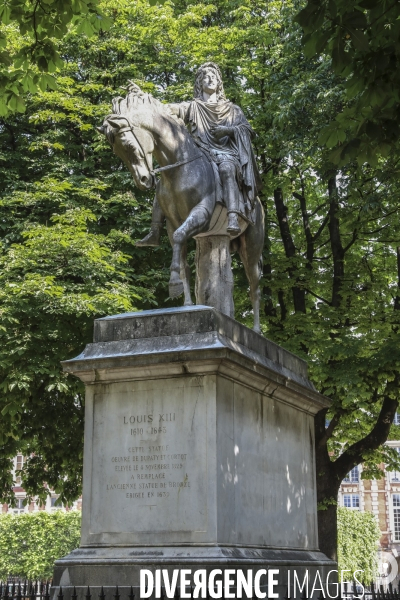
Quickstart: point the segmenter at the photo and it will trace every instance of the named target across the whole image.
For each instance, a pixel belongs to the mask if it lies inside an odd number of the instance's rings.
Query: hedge
[[[10,514],[0,515],[0,581],[10,575],[31,579],[52,577],[54,560],[67,554],[79,545],[80,537],[81,515],[80,511],[46,513],[43,511],[35,513],[16,515]],[[374,581],[377,573],[377,546],[380,536],[377,520],[373,514],[344,508],[338,508],[338,557],[339,569],[363,570],[364,574],[358,573],[358,579],[367,583]]]
[[[376,579],[378,566],[377,553],[379,540],[381,535],[376,517],[371,512],[363,512],[342,507],[338,509],[338,565],[339,571],[349,568],[352,572],[363,569],[364,573],[357,573],[357,579],[362,582],[368,584]]]
[[[68,512],[58,511],[51,513],[42,511],[34,513],[16,515],[12,514],[0,515],[0,580],[4,580],[9,575],[30,579],[45,579],[52,576],[54,561],[60,558],[79,546],[80,537],[81,515],[80,511],[72,511]]]

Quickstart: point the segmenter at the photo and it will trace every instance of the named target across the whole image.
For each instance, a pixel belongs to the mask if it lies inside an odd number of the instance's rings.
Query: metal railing
[[[22,580],[16,577],[10,577],[4,582],[0,582],[0,600],[83,600],[142,600],[139,587],[129,586],[82,586],[78,588],[70,586],[64,587],[52,587],[52,581],[32,581]],[[339,586],[339,596],[323,594],[322,592],[310,599],[304,590],[296,596],[297,600],[359,600],[400,600],[400,584],[394,587],[390,582],[387,586],[371,584],[362,591],[359,586]],[[174,600],[182,600],[181,588],[177,586],[174,595]],[[294,600],[295,596],[283,593],[279,600]],[[194,587],[187,587],[185,591],[185,599],[189,593],[192,599]],[[161,587],[161,595],[160,600],[168,600],[165,589]],[[214,600],[215,593],[211,596],[209,587],[207,589],[206,600]],[[246,600],[258,600],[253,590],[252,597]],[[220,600],[225,600],[223,594]],[[149,600],[154,600],[153,594]]]

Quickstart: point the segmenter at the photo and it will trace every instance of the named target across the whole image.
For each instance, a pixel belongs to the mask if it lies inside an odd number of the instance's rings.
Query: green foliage
[[[0,410],[5,410],[0,425],[1,490],[4,500],[13,498],[7,466],[17,450],[31,456],[22,473],[24,487],[32,494],[47,494],[42,482],[52,485],[64,498],[73,499],[79,493],[82,444],[82,386],[71,377],[63,375],[58,362],[78,354],[89,340],[94,317],[129,309],[172,306],[167,290],[171,252],[165,235],[159,249],[135,248],[134,241],[141,238],[149,226],[152,196],[135,190],[129,173],[95,129],[110,110],[112,97],[122,93],[130,78],[165,102],[180,101],[191,98],[195,69],[206,60],[213,60],[221,65],[227,97],[241,106],[257,134],[254,142],[264,181],[262,200],[266,213],[267,233],[262,284],[263,334],[307,360],[313,384],[333,400],[328,417],[333,424],[319,452],[334,464],[357,442],[365,440],[376,423],[385,398],[398,401],[400,356],[397,338],[399,323],[399,171],[398,148],[372,165],[349,162],[337,169],[332,168],[331,151],[317,142],[322,130],[330,126],[341,109],[351,105],[342,79],[333,71],[330,58],[304,58],[299,26],[292,21],[299,8],[298,2],[234,0],[203,1],[194,5],[184,0],[153,7],[144,1],[110,0],[101,7],[113,24],[90,39],[72,29],[59,44],[65,67],[54,73],[57,89],[26,94],[27,110],[0,121],[0,239],[3,250],[3,283],[7,292],[0,296],[4,351],[0,351]],[[234,258],[236,319],[251,326],[252,316],[244,270]],[[372,475],[379,476],[380,462],[397,462],[386,447],[377,450],[369,440],[359,457]],[[334,497],[343,474],[319,470],[318,487],[331,486],[318,501]],[[325,141],[332,147],[343,142],[343,134],[331,128]]]
[[[10,514],[0,515],[0,580],[4,580],[10,575],[30,579],[52,578],[55,560],[64,556],[79,546],[80,536],[81,514],[78,510],[69,512],[57,511],[50,513],[41,511],[35,513],[16,515]]]
[[[318,502],[317,506],[317,510],[320,511],[327,511],[330,506],[337,506],[337,498],[331,497],[326,497],[320,502]]]
[[[71,26],[75,27],[77,33],[91,36],[110,26],[111,20],[99,11],[98,0],[37,0],[33,2],[26,0],[1,0],[0,5],[0,66],[0,116],[5,116],[13,112],[24,112],[26,105],[24,98],[27,93],[33,93],[47,88],[54,89],[56,85],[55,79],[51,74],[64,65],[58,46],[58,40],[63,39]]]
[[[121,252],[110,250],[103,236],[87,232],[87,222],[95,218],[89,210],[73,209],[51,219],[52,226],[33,224],[21,233],[24,242],[12,245],[0,257],[0,287],[1,329],[0,369],[1,411],[0,445],[18,448],[33,456],[27,461],[26,474],[28,479],[39,474],[38,469],[54,465],[45,475],[47,484],[60,493],[74,496],[79,492],[80,472],[76,470],[75,461],[82,451],[76,444],[82,439],[82,426],[83,392],[81,383],[61,372],[60,361],[74,354],[90,336],[93,316],[132,310],[134,297],[138,298],[133,287],[129,285],[122,269],[126,260]],[[35,491],[43,500],[47,489],[38,480]],[[59,480],[60,467],[69,477],[69,482]],[[54,425],[60,419],[60,428]]]
[[[62,373],[60,361],[76,356],[91,339],[94,318],[144,307],[152,307],[156,303],[155,292],[167,277],[168,252],[161,248],[152,254],[159,257],[156,272],[151,258],[134,248],[133,239],[141,237],[149,218],[151,199],[144,198],[142,207],[132,192],[133,187],[130,178],[94,129],[109,110],[112,89],[104,91],[102,80],[104,69],[98,69],[100,82],[93,81],[79,72],[78,63],[85,51],[86,39],[73,32],[69,41],[71,65],[57,77],[57,90],[39,93],[31,97],[25,115],[11,117],[0,123],[0,216],[1,269],[0,304],[0,406],[1,490],[3,501],[13,502],[10,460],[17,451],[29,457],[22,473],[23,484],[28,493],[44,499],[50,488],[60,494],[63,501],[73,500],[80,495],[84,404],[83,385],[75,378]]]
[[[352,572],[347,574],[349,579],[355,571],[360,570],[363,572],[357,574],[357,579],[361,582],[369,585],[371,581],[375,581],[378,570],[377,550],[380,537],[380,531],[376,517],[371,512],[362,512],[346,508],[338,508],[338,566],[339,572],[346,569]]]
[[[398,92],[400,81],[399,68],[400,50],[398,42],[400,31],[400,7],[398,3],[384,0],[354,0],[350,3],[344,0],[308,0],[306,5],[298,14],[297,19],[304,31],[303,41],[305,55],[312,57],[323,52],[331,57],[333,70],[345,80],[347,104],[339,109],[336,119],[321,131],[320,142],[330,148],[337,146],[336,151],[331,153],[331,159],[337,164],[343,165],[348,159],[356,158],[360,164],[367,162],[375,166],[379,155],[387,157],[399,137],[400,96]]]

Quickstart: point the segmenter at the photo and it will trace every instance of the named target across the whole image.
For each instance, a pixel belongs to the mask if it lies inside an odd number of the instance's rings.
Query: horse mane
[[[127,89],[128,94],[124,97],[120,96],[113,98],[112,103],[112,113],[106,116],[101,130],[107,138],[110,144],[113,145],[115,134],[114,129],[108,121],[114,116],[119,116],[125,118],[131,127],[141,127],[143,121],[143,117],[151,111],[145,109],[150,106],[152,110],[166,117],[175,127],[186,129],[184,122],[178,117],[172,114],[168,106],[164,104],[150,94],[142,91],[138,85],[130,80]],[[146,121],[150,115],[147,115]]]
[[[131,81],[129,81],[128,92],[125,98],[118,96],[112,100],[112,105],[113,113],[124,116],[128,118],[132,115],[133,111],[140,109],[145,105],[151,105],[158,112],[169,116],[170,114],[165,105],[149,93],[143,92],[138,85]]]

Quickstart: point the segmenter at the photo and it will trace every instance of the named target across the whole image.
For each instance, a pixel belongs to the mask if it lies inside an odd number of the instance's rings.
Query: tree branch
[[[300,194],[296,192],[292,192],[294,197],[299,200],[303,223],[303,227],[306,239],[307,247],[306,253],[307,263],[307,268],[310,269],[312,268],[312,263],[314,256],[314,240],[313,236],[311,232],[309,218],[307,211],[306,200],[304,194]]]
[[[340,416],[345,412],[343,411],[337,411],[333,417],[325,431],[318,441],[318,443],[316,439],[316,448],[320,448],[327,443],[340,419]]]
[[[368,435],[351,446],[334,462],[335,470],[339,478],[343,479],[350,470],[362,462],[364,453],[368,451],[375,450],[386,442],[394,417],[396,411],[398,407],[398,400],[393,399],[385,395],[379,416],[375,425],[372,430]],[[400,378],[396,376],[396,386],[399,386]]]
[[[318,239],[322,232],[329,220],[329,215],[327,215],[323,220],[315,235],[314,236],[314,242]]]
[[[343,251],[344,255],[351,247],[355,242],[357,239],[357,231],[356,229],[353,231],[352,238],[348,244],[344,247]]]
[[[306,288],[306,291],[313,296],[318,299],[330,306],[331,306],[331,302],[330,302],[322,297],[313,292],[308,288]]]
[[[334,307],[339,307],[342,300],[341,291],[344,274],[344,253],[341,239],[339,219],[337,215],[339,208],[336,183],[336,176],[331,176],[328,182],[328,189],[330,202],[329,213],[329,225],[330,239],[333,262],[333,280],[331,305]]]
[[[400,310],[400,246],[397,246],[396,250],[397,256],[397,293],[395,297],[394,304],[394,309],[396,310]]]
[[[296,254],[296,249],[290,231],[287,214],[287,208],[284,203],[282,188],[275,188],[274,193],[274,198],[278,222],[286,256],[288,258],[294,258]],[[288,268],[289,277],[295,281],[292,287],[292,290],[294,306],[296,312],[306,312],[305,297],[305,290],[298,285],[298,280],[295,275],[293,267]]]

